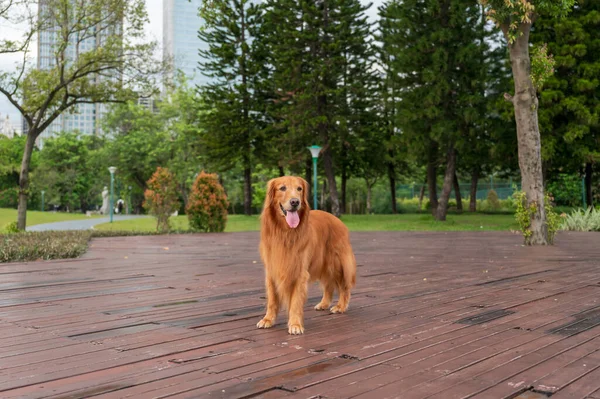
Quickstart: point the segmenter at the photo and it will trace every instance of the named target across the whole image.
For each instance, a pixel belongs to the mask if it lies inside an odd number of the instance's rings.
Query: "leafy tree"
[[[261,58],[260,45],[260,38],[257,34],[262,22],[262,8],[249,0],[216,0],[209,2],[204,2],[200,12],[207,24],[199,30],[199,37],[210,46],[208,50],[199,50],[203,60],[199,67],[202,73],[210,77],[212,82],[201,88],[201,93],[206,105],[202,120],[205,129],[203,142],[213,165],[223,170],[232,169],[238,161],[243,166],[244,182],[244,210],[247,215],[252,214],[252,166],[255,158],[259,158],[260,139],[262,107],[260,86],[257,81],[263,63]]]
[[[18,203],[19,174],[25,141],[27,137],[17,136],[9,138],[0,134],[0,158],[3,162],[0,162],[0,207],[16,207]],[[38,154],[36,150],[32,155],[32,169],[37,166]]]
[[[159,114],[153,112],[145,107],[133,102],[129,102],[125,104],[115,106],[105,119],[104,130],[112,132],[112,138],[109,142],[107,150],[110,163],[118,168],[120,176],[134,183],[144,192],[147,187],[147,181],[153,173],[159,166],[166,165],[170,158],[171,151],[169,147],[171,143],[169,137],[164,128],[164,123]]]
[[[196,175],[205,161],[202,155],[202,127],[200,121],[203,106],[202,100],[195,88],[188,87],[184,77],[180,77],[179,83],[168,91],[164,99],[158,105],[158,117],[165,124],[163,128],[168,136],[169,158],[167,165],[176,177],[179,191],[185,208],[189,194],[189,188],[192,184]]]
[[[44,189],[48,195],[48,202],[63,205],[69,212],[78,209],[85,211],[92,208],[98,197],[103,185],[102,177],[92,163],[92,154],[102,146],[103,140],[97,137],[85,135],[81,136],[77,133],[64,133],[46,140],[39,157],[39,166],[34,172],[32,179],[38,189]]]
[[[22,2],[21,7],[11,7],[7,12],[9,16],[26,10],[25,31],[22,41],[0,40],[0,54],[19,52],[23,54],[23,60],[15,72],[0,73],[0,92],[19,110],[27,125],[27,136],[20,174],[18,224],[20,230],[25,230],[31,156],[36,140],[45,129],[62,113],[75,108],[78,104],[118,102],[137,97],[137,92],[133,90],[134,86],[147,90],[152,83],[150,78],[156,64],[152,60],[154,45],[142,42],[144,23],[147,19],[143,0],[89,0],[83,1],[61,0],[49,0],[39,3],[40,12],[36,12],[38,1],[27,0]],[[45,69],[28,69],[28,57],[34,46],[33,40],[43,32],[51,32],[56,41],[50,52],[51,65]],[[97,46],[88,49],[80,48],[80,44],[93,39]]]
[[[538,106],[537,89],[551,71],[548,58],[540,51],[533,65],[529,50],[529,42],[531,30],[534,22],[541,14],[554,18],[566,15],[576,0],[479,0],[488,10],[488,15],[502,31],[507,40],[514,82],[514,97],[505,93],[505,98],[512,103],[514,107],[517,131],[519,163],[521,171],[522,189],[526,194],[528,207],[532,208],[530,224],[531,236],[527,243],[534,245],[549,245],[548,232],[544,202],[544,190],[541,155],[541,143],[538,122]],[[534,81],[539,84],[536,88]]]
[[[555,62],[553,75],[545,82],[543,91],[539,94],[540,108],[539,116],[542,133],[542,156],[547,168],[554,171],[553,177],[567,171],[574,175],[584,171],[585,176],[587,204],[593,205],[592,178],[593,164],[600,161],[600,137],[599,133],[600,121],[600,81],[598,77],[600,69],[600,3],[588,0],[579,0],[567,18],[558,19],[543,15],[537,19],[531,34],[531,42],[539,46],[547,44],[548,53],[552,54]],[[554,187],[560,186],[562,178],[554,182]],[[552,194],[557,198],[557,193],[552,189]],[[581,171],[584,164],[586,169]],[[577,186],[575,192],[579,193]]]

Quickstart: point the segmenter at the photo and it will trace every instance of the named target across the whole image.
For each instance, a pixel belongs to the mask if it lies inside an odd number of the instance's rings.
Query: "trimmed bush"
[[[17,233],[19,232],[18,225],[16,221],[12,222],[11,222],[5,225],[3,230],[4,230],[5,233]]]
[[[594,231],[600,231],[600,210],[589,207],[587,210],[579,209],[567,214],[560,215],[564,218],[562,225],[562,230],[587,232]]]
[[[24,232],[0,236],[0,263],[5,262],[31,261],[56,259],[75,258],[80,256],[86,252],[91,233],[87,231],[76,231],[54,232],[50,232]]]
[[[178,200],[179,192],[178,194],[176,179],[167,168],[158,167],[147,183],[148,187],[144,194],[145,200],[143,205],[146,210],[157,219],[157,231],[162,232],[168,232],[170,228],[169,223],[169,217],[180,208],[180,204]]]
[[[501,203],[500,203],[498,195],[496,191],[492,189],[488,192],[487,197],[487,202],[489,206],[492,211],[497,211],[501,209]]]
[[[84,254],[87,250],[90,239],[95,238],[153,235],[158,235],[162,233],[151,231],[142,232],[138,231],[114,231],[88,230],[86,231],[55,231],[33,232],[21,232],[13,234],[0,234],[0,263],[9,262],[23,262],[45,260],[76,258]],[[172,231],[171,234],[189,234],[191,231]]]
[[[208,174],[202,171],[196,178],[189,196],[186,211],[188,217],[190,228],[195,231],[210,232],[223,232],[226,227],[228,202],[225,192],[222,186],[219,182],[216,174]]]

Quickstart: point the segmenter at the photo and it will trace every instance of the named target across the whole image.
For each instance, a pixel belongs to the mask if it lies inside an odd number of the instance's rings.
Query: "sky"
[[[145,30],[148,39],[155,40],[160,44],[162,43],[162,18],[163,0],[146,0],[147,10],[150,22],[146,26]],[[11,122],[15,125],[20,124],[20,115],[17,111],[4,96],[0,94],[0,116],[3,120],[8,112],[10,116]],[[14,70],[15,64],[19,59],[19,55],[0,55],[0,71],[7,71]],[[18,39],[24,31],[18,27],[12,27],[2,26],[2,34],[0,38],[7,38]],[[373,22],[376,20],[377,13],[377,9],[383,2],[383,0],[361,0],[363,4],[374,3],[366,13]]]

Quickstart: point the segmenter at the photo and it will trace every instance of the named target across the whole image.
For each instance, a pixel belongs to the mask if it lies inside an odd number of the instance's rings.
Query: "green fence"
[[[477,185],[477,193],[476,197],[479,201],[487,198],[489,191],[494,190],[497,194],[499,199],[508,199],[515,191],[520,189],[520,184],[515,184],[511,182],[483,182]],[[424,198],[429,198],[429,195],[427,185],[398,185],[396,189],[396,198],[406,199],[419,197],[422,189],[423,189]],[[459,184],[461,197],[464,198],[469,198],[470,196],[471,185],[467,183],[468,184]],[[438,197],[441,195],[442,187],[438,185],[437,189]],[[455,192],[452,188],[451,198],[455,198]]]

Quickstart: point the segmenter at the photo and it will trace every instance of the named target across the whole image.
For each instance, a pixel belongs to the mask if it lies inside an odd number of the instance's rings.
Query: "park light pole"
[[[114,193],[114,175],[117,169],[117,168],[113,166],[108,168],[110,175],[111,179],[110,180],[110,223],[114,222],[113,221],[114,205],[113,191]]]
[[[43,189],[41,192],[41,211],[44,212],[45,192]]]
[[[132,209],[131,198],[131,194],[132,186],[128,186],[128,200],[127,213],[128,215],[131,214]]]
[[[312,156],[313,162],[313,209],[317,210],[317,162],[319,154],[322,148],[322,147],[315,145],[312,146],[307,148],[310,150]]]

